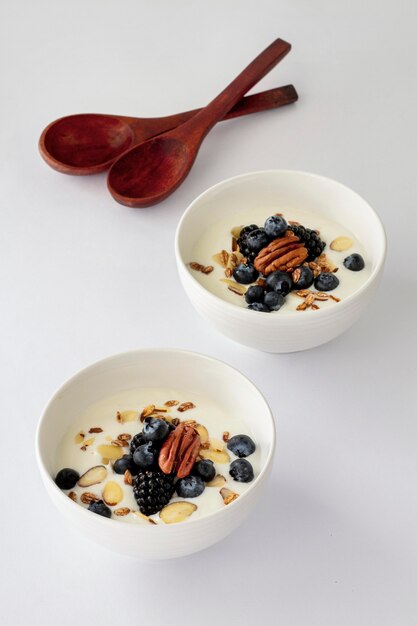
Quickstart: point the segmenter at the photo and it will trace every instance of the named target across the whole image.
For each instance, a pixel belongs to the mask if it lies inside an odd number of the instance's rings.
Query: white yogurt
[[[307,211],[297,210],[286,211],[277,207],[276,212],[282,212],[287,221],[296,221],[308,228],[319,231],[321,239],[327,243],[324,252],[328,259],[334,263],[338,268],[336,275],[339,280],[339,286],[328,293],[342,300],[356,291],[368,280],[371,272],[371,265],[364,247],[347,228],[318,214],[313,215]],[[207,289],[217,296],[235,305],[243,307],[247,306],[244,297],[237,295],[229,290],[226,283],[220,280],[225,278],[224,269],[218,264],[213,261],[213,255],[223,250],[231,251],[231,229],[240,225],[258,224],[261,228],[271,212],[262,207],[256,207],[252,209],[237,212],[234,224],[230,222],[230,217],[218,220],[214,225],[206,230],[204,234],[196,243],[190,260],[205,265],[210,265],[214,266],[214,271],[207,275],[197,271],[190,270],[195,278]],[[358,253],[364,258],[365,266],[363,270],[356,272],[346,269],[343,264],[343,260],[352,253]],[[292,292],[286,298],[285,304],[280,310],[272,313],[277,315],[287,312],[294,312],[303,299]],[[345,236],[353,239],[353,244],[347,251],[339,252],[330,249],[330,244],[335,238]],[[316,302],[321,308],[338,306],[334,300]],[[296,311],[297,315],[304,314],[318,314],[313,310],[309,308],[304,311]],[[314,287],[309,288],[314,291]]]
[[[144,407],[153,404],[157,407],[163,407],[166,400],[177,400],[181,403],[190,401],[195,404],[195,408],[182,413],[177,410],[177,406],[170,407],[168,415],[182,420],[195,420],[207,428],[210,438],[221,440],[224,432],[228,431],[231,436],[238,434],[247,434],[256,442],[249,427],[238,415],[226,413],[221,407],[210,399],[199,395],[173,389],[149,388],[136,388],[104,399],[88,408],[75,420],[72,428],[65,436],[59,446],[56,457],[56,473],[61,469],[66,467],[74,469],[81,475],[93,466],[102,464],[102,458],[96,448],[102,444],[110,444],[110,439],[116,439],[122,433],[129,433],[133,436],[142,430],[142,425],[139,419],[131,422],[119,423],[116,418],[117,412],[132,410],[141,412]],[[132,487],[124,484],[124,476],[114,473],[111,462],[106,466],[108,474],[106,479],[100,484],[82,488],[77,485],[72,489],[77,495],[77,503],[73,504],[88,507],[79,500],[83,492],[90,492],[101,498],[104,485],[110,480],[119,483],[123,490],[124,499],[111,510],[127,507],[132,511],[138,511],[138,506],[133,495]],[[219,487],[206,487],[201,496],[186,499],[197,506],[196,511],[184,523],[207,515],[225,506]],[[226,487],[239,494],[243,493],[251,483],[240,483],[233,480],[229,474],[229,463],[238,458],[227,450],[231,460],[225,464],[215,464],[216,473],[226,477]],[[135,524],[148,524],[147,520],[130,513],[125,516],[112,515],[112,519]],[[258,448],[248,459],[253,467],[255,480],[260,471],[260,456]],[[85,440],[94,437],[94,441],[85,451],[81,450],[83,443],[74,443],[75,436],[81,431],[85,433]],[[103,432],[89,434],[90,428],[101,427]],[[160,524],[163,524],[158,513],[150,517]],[[170,502],[187,500],[175,495]],[[124,454],[129,452],[129,448],[123,448]]]

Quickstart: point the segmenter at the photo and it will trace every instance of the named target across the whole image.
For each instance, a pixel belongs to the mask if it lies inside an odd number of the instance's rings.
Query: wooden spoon
[[[45,128],[39,140],[39,150],[45,161],[54,169],[62,173],[76,175],[89,175],[104,171],[126,150],[159,134],[172,129],[190,119],[202,109],[198,109],[169,116],[157,118],[138,118],[114,115],[94,114],[78,114],[64,117],[54,121]],[[279,107],[295,102],[299,98],[292,84],[242,98],[222,119],[229,119],[261,111]]]
[[[207,106],[185,123],[172,130],[140,144],[124,153],[112,166],[108,175],[108,189],[115,199],[122,204],[132,207],[144,207],[154,205],[169,196],[179,186],[189,173],[204,138],[213,126],[226,115],[234,105],[291,50],[290,44],[278,38],[268,47]]]

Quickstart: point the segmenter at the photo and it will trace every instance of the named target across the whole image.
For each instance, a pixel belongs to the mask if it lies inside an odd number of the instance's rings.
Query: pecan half
[[[302,264],[308,258],[308,251],[302,242],[291,231],[287,231],[285,236],[274,240],[267,246],[260,251],[255,259],[254,264],[255,268],[265,276],[277,270],[284,271],[291,271]]]
[[[160,451],[158,460],[161,470],[166,474],[176,473],[178,478],[183,478],[190,473],[198,455],[201,441],[199,435],[192,425],[181,423],[170,434],[164,443]]]

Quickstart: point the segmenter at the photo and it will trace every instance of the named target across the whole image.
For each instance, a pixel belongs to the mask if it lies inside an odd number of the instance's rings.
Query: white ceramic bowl
[[[373,297],[383,268],[386,251],[386,241],[384,229],[378,216],[366,201],[353,191],[340,183],[318,175],[298,171],[272,170],[245,174],[224,181],[210,188],[194,200],[185,212],[177,228],[175,246],[177,265],[182,284],[191,302],[197,311],[220,332],[239,343],[267,352],[282,353],[302,350],[314,347],[329,341],[347,330],[362,314]],[[323,308],[313,314],[300,315],[285,311],[285,307],[276,314],[257,314],[243,307],[237,306],[223,300],[206,289],[196,280],[188,266],[196,242],[208,227],[213,225],[220,216],[224,219],[229,213],[231,226],[239,222],[239,212],[261,205],[272,211],[298,209],[307,210],[345,225],[366,248],[367,262],[372,264],[370,277],[360,288],[335,306]]]
[[[67,381],[54,395],[43,412],[38,427],[36,441],[37,459],[43,482],[51,499],[71,525],[96,542],[114,551],[142,559],[158,560],[183,556],[206,548],[224,538],[238,526],[255,506],[272,464],[275,444],[274,421],[266,401],[254,385],[243,375],[228,365],[209,357],[192,352],[164,349],[144,349],[112,356],[87,367]],[[148,387],[175,387],[212,397],[225,411],[238,413],[250,426],[261,455],[261,471],[240,497],[220,510],[201,518],[171,525],[135,525],[101,517],[74,502],[55,485],[53,478],[56,467],[56,453],[60,441],[78,415],[92,404],[110,395],[139,386]]]

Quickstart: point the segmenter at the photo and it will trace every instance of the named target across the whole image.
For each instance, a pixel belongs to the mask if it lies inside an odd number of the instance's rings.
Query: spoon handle
[[[280,87],[271,89],[266,91],[243,97],[224,117],[221,121],[285,106],[298,101],[298,95],[293,85],[287,85]],[[168,131],[188,121],[202,110],[200,108],[167,116],[155,118],[141,118],[139,119],[131,118],[130,124],[137,136],[138,141],[144,141],[144,130],[146,130],[146,139],[151,137]]]
[[[220,94],[190,120],[173,131],[177,138],[188,139],[192,136],[196,144],[196,148],[213,126],[227,114],[247,92],[285,57],[291,49],[291,45],[283,40],[278,38],[271,44],[246,67]]]

